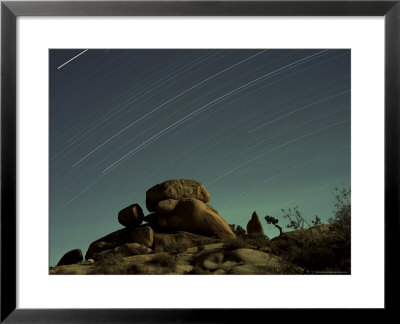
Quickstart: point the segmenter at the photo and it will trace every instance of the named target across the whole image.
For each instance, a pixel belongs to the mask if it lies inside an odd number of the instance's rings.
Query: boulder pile
[[[246,227],[247,231],[239,225],[228,224],[209,203],[210,196],[205,187],[197,181],[186,179],[174,179],[155,185],[146,192],[147,215],[139,204],[133,203],[118,212],[118,222],[124,227],[92,242],[87,250],[84,262],[82,252],[78,249],[70,251],[63,256],[56,267],[50,267],[50,274],[226,274],[243,275],[266,274],[294,274],[326,272],[350,273],[351,250],[350,245],[350,234],[336,225],[325,224],[284,233],[270,240],[265,234],[258,213],[254,211]]]
[[[86,260],[92,259],[97,260],[109,255],[122,254],[126,257],[135,255],[148,254],[154,251],[168,251],[182,247],[188,248],[196,246],[198,242],[213,239],[231,239],[236,237],[229,225],[212,206],[207,204],[210,200],[210,196],[204,185],[194,180],[186,179],[174,179],[159,183],[146,191],[146,207],[150,213],[145,216],[140,204],[134,203],[120,210],[118,214],[118,221],[124,228],[111,233],[91,243],[85,255]],[[79,257],[67,262],[83,260]]]

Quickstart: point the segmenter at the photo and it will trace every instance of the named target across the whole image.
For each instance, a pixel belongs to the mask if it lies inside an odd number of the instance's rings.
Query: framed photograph
[[[236,322],[240,313],[246,316],[265,316],[269,309],[394,309],[393,293],[398,282],[392,261],[399,238],[398,181],[399,145],[399,1],[90,1],[3,1],[1,5],[1,155],[2,159],[1,238],[1,321],[11,322],[174,322]]]

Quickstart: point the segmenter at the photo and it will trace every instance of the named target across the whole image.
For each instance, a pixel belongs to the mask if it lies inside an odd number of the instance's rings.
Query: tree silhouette
[[[279,221],[279,220],[271,216],[267,215],[266,214],[265,219],[268,224],[271,224],[275,226],[280,232],[280,234],[281,236],[283,232],[281,226],[277,225]]]

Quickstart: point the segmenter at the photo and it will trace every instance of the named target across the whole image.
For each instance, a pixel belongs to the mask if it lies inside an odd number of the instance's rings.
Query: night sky
[[[78,247],[85,253],[91,242],[122,227],[117,220],[118,211],[132,203],[140,203],[146,215],[145,192],[152,186],[169,179],[180,178],[194,179],[204,184],[211,195],[210,203],[227,221],[245,227],[253,211],[257,211],[267,235],[271,238],[280,233],[263,219],[266,214],[280,218],[280,224],[285,226],[289,221],[282,218],[281,208],[298,207],[307,221],[318,215],[325,223],[332,214],[333,208],[332,194],[334,187],[350,187],[350,96],[350,50],[269,50],[265,49],[237,50],[67,50],[49,51],[50,96],[50,265],[55,265],[65,252]]]

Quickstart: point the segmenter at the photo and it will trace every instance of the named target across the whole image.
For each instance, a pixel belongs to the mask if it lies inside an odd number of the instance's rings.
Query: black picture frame
[[[400,147],[399,143],[400,99],[400,0],[388,1],[326,1],[322,0],[306,1],[276,1],[270,0],[246,1],[163,1],[1,1],[1,7],[1,296],[1,322],[12,323],[147,323],[214,323],[242,321],[243,316],[252,322],[257,318],[269,320],[271,315],[279,311],[268,309],[87,309],[16,309],[16,242],[17,238],[16,227],[16,79],[16,20],[18,16],[384,16],[385,20],[385,217],[385,306],[384,311],[395,310],[398,303],[396,296],[399,281],[395,261],[398,255],[400,219],[399,214],[399,167]],[[293,310],[303,314],[304,310]]]

